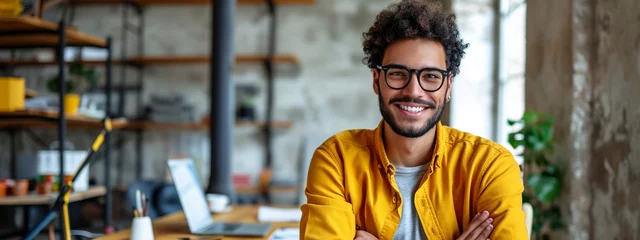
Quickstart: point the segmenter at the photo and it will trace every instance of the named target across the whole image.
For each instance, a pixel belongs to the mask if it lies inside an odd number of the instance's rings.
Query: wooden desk
[[[201,240],[207,239],[211,240],[218,239],[224,240],[247,239],[267,239],[277,228],[292,227],[299,227],[299,222],[277,222],[271,223],[272,227],[268,235],[263,238],[229,237],[205,236],[191,235],[185,218],[182,212],[176,213],[159,218],[153,221],[154,236],[156,240],[196,239]],[[214,221],[221,222],[230,222],[253,223],[257,223],[257,218],[258,206],[250,205],[245,206],[233,206],[232,211],[228,213],[218,213],[213,215]],[[130,228],[122,231],[99,238],[97,240],[125,240],[130,238]]]

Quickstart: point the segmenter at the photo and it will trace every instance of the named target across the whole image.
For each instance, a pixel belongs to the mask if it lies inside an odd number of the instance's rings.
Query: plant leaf
[[[531,196],[530,196],[527,194],[523,192],[522,197],[523,203],[531,203]]]
[[[507,120],[508,125],[511,126],[512,126],[516,123],[521,122],[518,120]]]
[[[534,157],[536,164],[537,165],[541,167],[544,167],[548,165],[549,163],[549,162],[544,154],[538,154]]]
[[[516,139],[516,135],[519,133],[510,133],[508,136],[508,141],[509,143],[514,149],[522,145],[523,141],[521,140]]]
[[[538,129],[534,127],[527,129],[527,131],[525,131],[525,147],[531,148],[533,151],[537,152],[541,150],[545,147],[545,143],[541,138]]]
[[[83,71],[84,73],[84,68],[82,64],[83,63],[77,62],[71,62],[69,66],[69,73],[75,75],[82,75]]]
[[[93,87],[97,86],[98,78],[96,71],[92,69],[89,69],[84,72],[84,77],[91,87]]]
[[[536,195],[536,199],[540,201],[545,203],[549,203],[556,199],[559,194],[560,188],[560,182],[557,178],[549,176],[545,176],[538,174],[534,174],[536,175],[531,175],[528,179],[527,184],[534,189],[535,195]]]
[[[533,123],[537,121],[538,119],[537,113],[531,110],[528,110],[524,112],[522,119],[525,123],[526,124]]]
[[[564,227],[564,222],[563,224],[560,208],[557,206],[553,206],[543,213],[546,215],[546,221],[548,221],[551,228],[551,229],[556,230],[563,229]]]
[[[551,123],[547,122],[539,124],[539,128],[540,136],[542,141],[547,142],[551,140],[553,136],[553,127]]]

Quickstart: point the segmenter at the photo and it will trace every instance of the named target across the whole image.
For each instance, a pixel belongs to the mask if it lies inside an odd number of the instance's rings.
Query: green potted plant
[[[76,61],[69,64],[69,69],[67,77],[65,80],[65,91],[64,102],[65,100],[64,108],[66,114],[74,114],[76,113],[80,103],[80,94],[85,87],[96,87],[98,80],[98,75],[95,69],[87,67],[80,62]],[[48,80],[47,85],[48,90],[55,93],[59,92],[59,77],[56,75]]]
[[[551,160],[553,153],[553,119],[548,115],[539,113],[532,110],[526,110],[521,119],[515,120],[508,120],[508,125],[519,127],[517,131],[509,133],[508,140],[511,146],[515,149],[522,147],[522,152],[519,156],[524,157],[524,166],[523,170],[525,186],[525,190],[523,193],[523,202],[527,202],[531,204],[534,210],[534,214],[532,228],[532,236],[536,239],[549,239],[551,231],[556,230],[563,229],[564,225],[559,205],[557,201],[562,189],[562,182],[563,172],[559,164]]]

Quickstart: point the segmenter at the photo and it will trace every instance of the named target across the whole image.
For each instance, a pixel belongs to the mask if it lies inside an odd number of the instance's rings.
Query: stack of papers
[[[258,210],[258,221],[263,222],[299,222],[302,216],[302,213],[300,209],[287,209],[270,207],[260,206]]]
[[[299,238],[299,228],[279,228],[274,231],[274,233],[270,236],[269,240],[298,240]]]

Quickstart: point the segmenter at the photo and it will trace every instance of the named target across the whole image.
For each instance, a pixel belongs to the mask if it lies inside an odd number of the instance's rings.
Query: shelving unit
[[[35,193],[24,196],[7,196],[0,199],[0,206],[46,206],[52,204],[55,200],[58,194],[40,195]],[[86,190],[88,191],[78,192],[74,192],[70,194],[69,203],[80,201],[93,198],[98,197],[104,196],[107,192],[105,186],[93,186]]]
[[[173,56],[169,57],[155,56],[149,56],[147,57],[135,57],[128,59],[128,63],[136,65],[156,65],[179,64],[207,64],[211,61],[209,56]],[[246,54],[244,55],[237,55],[235,58],[235,63],[240,64],[263,63],[267,59],[267,55],[256,55],[258,54],[250,55]],[[297,64],[297,58],[292,55],[276,55],[273,59],[274,63],[289,64]]]
[[[138,121],[129,123],[126,127],[128,129],[143,129],[147,130],[154,129],[177,130],[204,130],[209,129],[209,123],[163,123],[147,121]],[[241,121],[236,122],[236,127],[263,127],[267,126],[267,122]],[[270,124],[270,128],[289,128],[293,125],[293,121],[275,121]]]
[[[56,128],[57,126],[56,122],[60,116],[59,112],[39,110],[22,110],[24,111],[4,112],[0,112],[0,128]],[[103,125],[101,120],[86,117],[79,115],[66,115],[66,121],[67,127],[74,128],[88,128],[101,129]],[[126,127],[129,122],[125,119],[116,119],[112,120],[112,129],[121,129]]]
[[[65,49],[69,47],[91,47],[102,48],[107,51],[107,59],[103,62],[105,66],[105,79],[106,85],[105,90],[107,110],[109,109],[111,100],[111,38],[100,38],[83,33],[72,27],[68,27],[63,20],[56,23],[37,18],[24,16],[20,17],[0,17],[0,49],[10,49],[54,48],[56,55],[56,64],[58,68],[58,79],[65,79],[65,65],[63,55]],[[59,148],[59,179],[64,179],[64,157],[66,134],[67,128],[72,126],[79,127],[101,127],[101,121],[98,120],[66,115],[64,109],[65,81],[59,81],[59,89],[58,96],[59,104],[58,111],[35,111],[31,110],[14,112],[0,112],[0,129],[9,132],[10,138],[11,177],[15,179],[16,161],[16,141],[15,136],[17,131],[34,127],[57,127]],[[106,178],[104,191],[93,191],[84,195],[79,193],[74,196],[96,197],[104,195],[106,199],[104,206],[104,222],[106,230],[111,228],[110,167],[110,159],[111,137],[110,133],[105,136],[104,147],[105,168],[104,169]],[[19,197],[5,199],[4,204],[23,205],[30,199],[37,203],[39,198],[35,196],[28,196],[24,199]],[[126,121],[116,121],[117,128],[126,125]],[[61,227],[63,219],[59,218]]]
[[[144,67],[156,65],[212,64],[211,56],[147,56],[143,50],[144,16],[145,8],[166,5],[204,5],[210,7],[212,0],[53,0],[44,5],[43,10],[58,5],[69,7],[88,5],[101,5],[120,4],[133,8],[140,19],[139,25],[134,26],[128,22],[129,16],[128,11],[123,11],[122,43],[121,55],[123,59],[111,60],[111,41],[102,39],[79,32],[77,29],[66,27],[63,22],[57,24],[30,17],[21,17],[6,19],[0,18],[0,48],[54,47],[61,53],[65,46],[86,46],[108,48],[110,58],[106,61],[82,60],[85,65],[107,65],[107,83],[104,89],[107,96],[107,109],[112,110],[110,105],[112,89],[118,89],[119,99],[124,99],[125,79],[130,78],[125,71],[121,71],[119,86],[111,87],[111,64],[117,64],[123,67],[135,67],[137,84],[133,89],[138,95],[138,106],[142,105],[140,96],[143,88]],[[273,87],[273,68],[275,64],[297,64],[298,60],[294,54],[276,54],[274,50],[275,40],[275,5],[286,4],[314,4],[317,0],[236,0],[237,4],[266,4],[269,8],[269,13],[274,19],[270,26],[269,47],[267,54],[239,54],[235,56],[235,64],[262,64],[267,72],[268,88],[268,104],[267,119],[262,122],[236,122],[234,126],[260,128],[265,132],[266,157],[267,167],[271,167],[271,128],[290,128],[294,123],[290,121],[272,121]],[[67,128],[100,128],[100,121],[78,117],[66,116],[62,113],[57,115],[50,113],[31,113],[22,114],[20,122],[13,115],[11,120],[0,122],[0,128],[58,127],[62,139]],[[142,135],[145,130],[204,130],[211,129],[210,123],[195,123],[181,124],[152,122],[141,119],[127,121],[114,119],[114,127],[135,132],[136,152],[136,178],[140,180],[142,169]],[[104,221],[106,227],[111,227],[110,166],[110,139],[105,144],[106,197]],[[40,61],[29,59],[16,59],[0,60],[0,66],[57,66],[62,70],[65,64],[61,54],[55,61]],[[126,43],[131,31],[137,34],[137,48],[131,55]],[[110,112],[110,116],[123,116],[124,100],[118,104],[118,111]],[[253,190],[242,189],[238,193],[265,194],[260,190]],[[40,35],[38,31],[60,33],[58,38],[47,35]],[[27,36],[15,36],[7,33],[25,33],[29,32]],[[27,30],[34,27],[37,31]],[[0,114],[0,119],[7,116]],[[57,125],[51,122],[58,120]],[[16,31],[17,25],[22,25]]]
[[[81,5],[94,5],[114,4],[133,3],[145,7],[157,5],[210,5],[212,0],[63,0],[59,2],[61,3]],[[274,0],[275,4],[314,4],[317,0]],[[246,5],[263,4],[266,2],[263,0],[236,0],[237,4],[242,5]],[[44,8],[51,7],[56,4],[51,4]]]
[[[211,61],[209,56],[147,56],[145,57],[132,57],[125,60],[113,60],[112,64],[120,64],[124,63],[132,65],[160,65],[195,64],[207,64]],[[0,66],[50,66],[57,65],[57,61],[43,61],[23,59],[16,59],[12,60],[0,60]],[[235,64],[249,64],[262,63],[267,59],[267,55],[251,54],[238,54],[235,59]],[[273,62],[283,64],[297,64],[298,62],[297,58],[293,55],[277,55],[273,58]],[[106,61],[92,60],[82,60],[81,63],[87,65],[104,65]],[[68,64],[71,62],[65,62]]]
[[[0,20],[0,32],[2,36],[0,43],[0,48],[8,49],[27,48],[57,48],[60,44],[60,38],[56,34],[59,30],[59,24],[54,23],[31,17],[2,17]],[[64,36],[64,46],[71,47],[78,46],[107,48],[107,40],[92,36],[78,31],[72,28],[65,28],[63,32]]]

